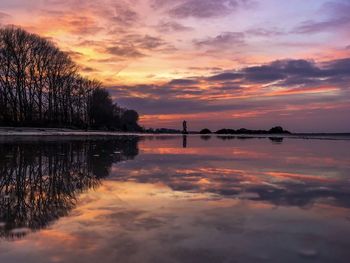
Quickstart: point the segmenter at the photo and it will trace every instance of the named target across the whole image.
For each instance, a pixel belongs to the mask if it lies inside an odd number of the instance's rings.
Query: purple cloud
[[[310,21],[305,21],[291,32],[295,33],[307,34],[310,33],[316,33],[325,31],[333,29],[337,29],[341,27],[350,25],[350,16],[348,17],[343,17],[339,18],[331,19],[327,21],[320,22]]]
[[[350,58],[337,60],[317,65],[314,61],[298,60],[287,60],[275,61],[264,65],[244,68],[230,72],[222,72],[209,77],[199,77],[188,79],[175,79],[166,84],[162,85],[115,86],[110,88],[113,95],[121,105],[137,109],[141,114],[184,114],[210,112],[220,112],[236,110],[265,110],[271,108],[283,108],[287,105],[302,106],[315,103],[321,105],[326,103],[337,104],[344,104],[350,101],[348,93],[350,77]],[[340,96],[307,96],[303,92],[326,85],[338,88]],[[253,91],[254,99],[239,100],[239,96],[249,92],[248,84],[257,84],[258,89]],[[271,96],[276,86],[280,90],[287,91],[280,96]],[[142,97],[129,96],[132,94],[142,94]],[[202,83],[206,88],[202,89]],[[263,100],[255,99],[259,97]],[[222,98],[217,100],[212,98]]]
[[[206,39],[198,40],[194,40],[194,44],[199,47],[206,46],[216,47],[220,47],[230,45],[244,45],[245,43],[245,37],[244,33],[240,32],[225,32],[223,33],[218,35],[214,37],[210,37]]]
[[[240,73],[233,73],[227,72],[229,73],[222,73],[212,76],[207,79],[210,81],[221,81],[236,80],[241,78],[244,76]]]
[[[110,19],[114,22],[120,25],[125,26],[129,26],[136,23],[139,19],[139,17],[138,13],[133,10],[130,6],[125,3],[118,3],[116,2],[112,11]]]
[[[134,58],[146,56],[148,51],[156,50],[160,52],[168,52],[169,50],[173,50],[175,49],[161,38],[154,36],[147,35],[133,34],[122,35],[117,41],[98,42],[94,41],[90,42],[89,40],[86,44],[90,46],[92,45],[100,50],[116,56],[130,58]],[[84,42],[80,44],[85,44]],[[107,48],[104,47],[107,45]]]
[[[307,34],[310,33],[315,33],[334,30],[341,29],[345,28],[346,30],[350,25],[350,3],[347,1],[338,1],[334,2],[329,2],[324,5],[321,12],[328,14],[329,18],[323,21],[315,21],[313,20],[305,21],[295,28],[292,32],[295,33]]]
[[[170,16],[178,18],[186,18],[190,17],[201,18],[208,18],[219,17],[227,15],[231,13],[237,9],[240,5],[244,5],[251,1],[245,0],[188,0],[172,1],[168,1],[154,0],[152,7],[157,8],[168,7],[167,11]]]
[[[199,83],[197,80],[187,79],[174,79],[169,82],[169,85],[174,86],[186,86],[195,85]]]
[[[177,22],[173,21],[161,21],[156,27],[158,31],[163,33],[176,32],[181,32],[194,30],[190,27],[188,27],[181,24]]]

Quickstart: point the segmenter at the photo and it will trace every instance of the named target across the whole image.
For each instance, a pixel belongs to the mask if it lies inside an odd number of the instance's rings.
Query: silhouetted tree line
[[[205,128],[198,132],[189,132],[193,134],[209,135],[213,134],[224,135],[233,135],[248,134],[252,135],[265,134],[290,134],[292,133],[287,130],[285,130],[281,127],[279,125],[268,130],[251,130],[243,128],[235,130],[233,129],[226,129],[226,128],[215,131],[217,132],[212,132],[209,128]],[[143,131],[146,133],[173,134],[180,134],[184,133],[180,130],[172,129],[161,128],[159,129],[154,129],[150,128]]]
[[[108,92],[102,88],[100,82],[82,77],[78,72],[78,67],[72,60],[67,53],[60,51],[52,42],[37,35],[29,33],[19,28],[13,27],[0,28],[0,126],[28,126],[51,127],[94,128],[116,129],[128,131],[140,131],[137,112],[121,108],[114,104]]]
[[[13,143],[0,143],[0,189],[0,237],[13,238],[18,238],[26,234],[25,229],[37,230],[45,227],[51,222],[67,214],[76,206],[77,194],[99,185],[101,179],[109,175],[112,164],[121,161],[134,158],[138,153],[138,137],[124,137],[117,140],[76,141]]]
[[[237,130],[231,129],[222,129],[215,132],[217,134],[224,134],[222,135],[229,134],[290,134],[292,133],[288,131],[279,126],[275,127],[274,127],[269,130],[251,130],[243,128]]]

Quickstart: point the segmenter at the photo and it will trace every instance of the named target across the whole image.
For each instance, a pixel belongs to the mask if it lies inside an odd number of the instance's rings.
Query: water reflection
[[[350,182],[348,178],[350,171],[350,153],[346,150],[350,143],[346,141],[318,141],[290,140],[285,143],[283,138],[253,138],[226,136],[221,136],[210,141],[202,141],[197,137],[188,137],[192,145],[185,150],[178,148],[173,141],[177,139],[162,141],[153,141],[145,140],[142,147],[145,160],[131,163],[126,170],[117,174],[118,180],[126,181],[131,180],[146,183],[162,183],[177,191],[185,191],[214,193],[221,197],[242,198],[257,201],[263,201],[279,206],[296,206],[306,208],[317,202],[321,202],[343,207],[350,207]],[[131,174],[129,170],[136,170]]]
[[[29,231],[43,228],[60,217],[66,216],[76,205],[78,194],[100,185],[102,177],[123,182],[127,181],[165,185],[175,191],[216,194],[218,198],[235,198],[263,202],[278,206],[293,206],[305,208],[311,207],[316,203],[323,203],[350,208],[350,182],[348,178],[350,168],[349,153],[344,151],[348,142],[320,141],[302,141],[290,140],[286,142],[281,138],[256,139],[242,137],[222,136],[211,140],[185,135],[181,137],[164,136],[143,138],[140,143],[140,137],[122,137],[111,140],[70,140],[27,142],[1,142],[0,147],[0,175],[0,235],[4,237],[21,237]],[[118,162],[138,156],[139,141],[141,149],[141,158],[121,166],[115,166]],[[177,143],[182,140],[182,149]]]
[[[183,135],[183,148],[187,148],[187,135]]]
[[[112,139],[37,140],[37,142],[8,140],[0,142],[0,262],[82,262],[86,263],[103,262],[169,262],[173,263],[182,262],[277,262],[348,262],[349,255],[350,216],[349,186],[350,162],[349,141],[257,139],[212,136],[209,140],[196,136],[123,137]]]
[[[269,137],[270,141],[274,143],[279,144],[283,142],[284,138],[276,137]]]
[[[77,200],[77,194],[100,185],[100,179],[108,176],[113,163],[132,158],[138,154],[137,137],[125,138],[110,141],[102,140],[44,142],[28,143],[8,143],[4,142],[0,144],[0,187],[0,237],[17,238],[22,237],[32,230],[37,230],[45,227],[56,219],[66,215],[75,207]]]

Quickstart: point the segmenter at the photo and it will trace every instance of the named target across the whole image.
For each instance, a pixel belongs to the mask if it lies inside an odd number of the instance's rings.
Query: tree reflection
[[[24,235],[30,230],[39,230],[61,217],[65,216],[75,207],[78,194],[91,188],[97,187],[100,183],[100,179],[107,176],[113,163],[134,158],[138,153],[138,137],[124,137],[117,140],[84,140],[49,142],[12,143],[0,143],[0,189],[0,236],[7,238],[19,238]]]

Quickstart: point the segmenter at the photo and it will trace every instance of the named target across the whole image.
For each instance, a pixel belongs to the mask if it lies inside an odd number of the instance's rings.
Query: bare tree
[[[29,33],[19,28],[13,27],[0,28],[0,126],[8,125],[17,126],[38,126],[42,127],[53,126],[57,127],[98,128],[118,129],[126,126],[121,123],[124,110],[114,104],[108,92],[103,89],[100,82],[87,79],[78,74],[78,67],[66,53],[61,51],[51,42],[37,35]],[[139,127],[136,123],[131,124],[126,125],[136,131]]]

